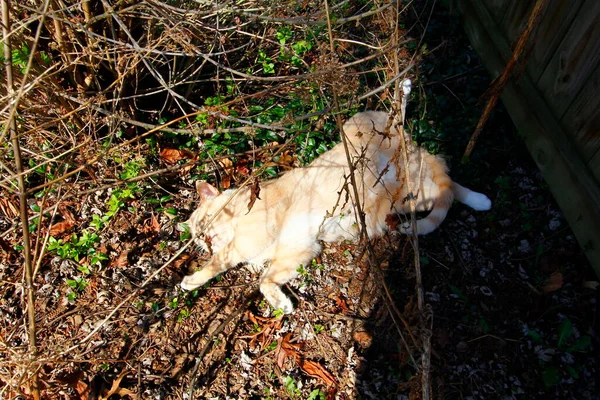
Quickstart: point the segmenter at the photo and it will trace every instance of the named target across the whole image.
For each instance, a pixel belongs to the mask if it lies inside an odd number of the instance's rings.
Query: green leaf
[[[301,55],[305,53],[310,50],[311,50],[312,46],[312,44],[311,43],[304,40],[302,40],[295,42],[292,46],[293,50],[298,54]]]
[[[467,301],[468,299],[466,295],[459,289],[455,286],[453,285],[449,285],[449,287],[453,294],[454,294],[462,300]]]
[[[528,330],[527,334],[534,342],[535,343],[541,343],[542,339],[540,335],[536,332],[531,330]]]
[[[562,322],[559,328],[558,333],[559,333],[557,345],[560,349],[564,346],[566,341],[571,337],[572,333],[572,329],[573,329],[571,321],[567,318],[565,318]]]
[[[40,52],[39,54],[42,61],[45,65],[50,65],[51,61],[50,57],[49,56],[46,52]]]
[[[273,167],[267,167],[264,172],[264,173],[270,177],[277,177],[278,174],[276,169]]]
[[[483,332],[487,334],[489,331],[490,330],[489,325],[485,319],[481,317],[480,317],[479,321],[479,325]]]
[[[573,379],[578,379],[579,377],[579,375],[577,371],[572,367],[568,365],[567,366],[567,371],[571,377],[575,378]]]
[[[89,275],[90,273],[89,267],[81,265],[83,266],[76,267],[78,268],[76,269],[86,275]]]
[[[316,389],[312,391],[307,398],[307,400],[317,400],[317,399],[321,400],[325,400],[325,395],[320,389]]]
[[[542,379],[545,386],[548,387],[554,386],[558,384],[560,379],[559,378],[559,374],[558,369],[554,367],[552,367],[545,369],[542,373]]]
[[[178,304],[178,297],[175,297],[170,301],[169,306],[174,309],[175,308],[177,308]]]
[[[286,41],[292,38],[292,33],[290,27],[286,26],[284,26],[277,31],[276,36],[278,40],[282,45],[286,43]]]
[[[327,145],[323,142],[321,142],[318,147],[316,151],[318,155],[319,154],[320,155],[324,153],[328,150]]]
[[[105,254],[101,252],[97,252],[97,253],[94,252],[90,260],[91,264],[98,264],[104,261],[108,260],[108,256]]]
[[[286,391],[290,394],[295,394],[295,392],[297,389],[296,383],[292,377],[291,376],[287,376],[285,380]]]
[[[267,62],[263,63],[263,70],[265,74],[274,74],[275,72],[275,67],[274,63],[265,63]]]
[[[191,233],[188,231],[184,232],[183,231],[180,235],[180,241],[186,241],[190,239],[191,237]]]
[[[429,131],[430,127],[429,123],[427,121],[423,120],[419,120],[417,123],[417,131],[419,134],[423,134]]]
[[[577,339],[571,346],[566,349],[567,352],[582,352],[589,349],[591,346],[591,337],[587,335],[584,335]]]

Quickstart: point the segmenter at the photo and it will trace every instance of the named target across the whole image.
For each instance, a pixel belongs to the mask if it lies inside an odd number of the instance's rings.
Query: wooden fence
[[[518,130],[523,135],[525,142],[596,272],[600,277],[600,7],[600,0],[549,0],[529,42],[526,65],[521,74],[509,81],[502,94],[502,100]],[[471,42],[494,78],[500,75],[511,56],[513,47],[527,21],[535,3],[535,0],[458,0],[458,6]]]

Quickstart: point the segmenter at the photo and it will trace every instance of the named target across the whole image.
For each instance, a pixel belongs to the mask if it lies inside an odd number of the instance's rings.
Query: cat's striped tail
[[[453,183],[448,174],[447,166],[443,160],[435,156],[425,152],[421,152],[424,162],[431,168],[432,174],[432,181],[437,186],[439,193],[434,202],[431,212],[424,218],[416,221],[416,233],[419,235],[425,235],[437,229],[444,220],[454,200]],[[413,234],[413,229],[410,222],[399,227],[401,232],[407,234]],[[417,191],[419,188],[413,188],[413,191]]]

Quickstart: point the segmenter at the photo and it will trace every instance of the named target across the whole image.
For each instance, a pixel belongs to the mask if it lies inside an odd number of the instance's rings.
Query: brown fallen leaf
[[[299,364],[300,368],[311,377],[314,377],[322,380],[326,386],[336,386],[336,378],[321,364],[311,360],[302,360]]]
[[[145,233],[155,232],[156,233],[160,232],[160,225],[154,213],[152,213],[151,217],[148,221],[147,219],[141,229],[142,232]]]
[[[278,339],[278,346],[276,354],[277,364],[279,368],[283,369],[283,365],[288,358],[292,358],[298,361],[300,357],[299,351],[301,350],[303,343],[291,343],[290,341],[292,334],[291,332],[283,336],[282,338]]]
[[[231,176],[229,175],[222,175],[220,181],[220,188],[224,190],[225,189],[227,189],[231,187]]]
[[[111,260],[109,267],[119,268],[123,268],[129,266],[128,259],[129,250],[123,250],[116,259]]]
[[[248,160],[244,159],[240,160],[237,161],[235,168],[236,172],[241,175],[245,176],[249,176],[250,174],[250,170],[248,166]]]
[[[542,288],[543,292],[546,293],[552,292],[557,290],[561,288],[562,287],[564,282],[562,273],[558,272],[553,272],[550,276],[550,277],[546,283]]]
[[[372,335],[367,332],[361,331],[357,331],[353,333],[353,338],[361,347],[366,348],[370,347],[372,343]]]
[[[135,393],[128,389],[119,387],[122,380],[127,374],[130,371],[124,370],[119,375],[113,382],[111,388],[107,391],[103,391],[102,395],[100,396],[100,400],[108,400],[112,395],[125,396],[134,397]]]
[[[293,168],[296,160],[294,155],[293,152],[289,151],[285,151],[280,157],[278,161],[278,164],[286,169],[290,169]]]
[[[166,163],[170,164],[174,164],[181,160],[186,159],[195,159],[195,154],[187,150],[177,149],[163,148],[160,152],[160,156]]]
[[[222,169],[221,173],[220,184],[221,189],[228,189],[231,185],[232,178],[234,170],[233,166],[233,162],[228,158],[224,158],[218,161],[218,162]]]
[[[13,246],[12,246],[7,242],[4,239],[0,238],[0,250],[4,253],[8,254],[16,252],[15,251]]]
[[[4,198],[0,198],[0,211],[5,215],[9,217],[17,217],[19,214],[18,208],[8,199]]]
[[[304,371],[308,375],[322,380],[327,387],[337,386],[336,378],[322,365],[315,361],[303,359],[300,352],[304,344],[303,342],[293,343],[290,342],[292,335],[291,331],[278,340],[277,357],[277,364],[281,370],[282,369],[287,359],[292,357],[303,372]]]
[[[176,269],[180,269],[181,268],[186,264],[191,261],[193,261],[190,255],[188,254],[183,254],[177,258],[173,263],[173,264]]]
[[[64,222],[59,222],[53,225],[50,229],[50,235],[53,236],[58,236],[69,231],[75,224],[74,222],[66,221],[62,221]]]
[[[248,212],[250,212],[253,206],[257,199],[261,200],[260,199],[259,194],[260,196],[260,190],[259,180],[256,178],[254,178],[254,182],[252,184],[250,191],[251,198],[248,204]]]
[[[394,232],[398,230],[397,227],[400,221],[399,217],[396,215],[388,214],[387,216],[386,214],[385,222],[387,226],[391,232]]]
[[[335,302],[342,314],[345,314],[349,312],[349,308],[348,307],[347,302],[343,297],[339,296],[338,295],[335,299]]]
[[[255,348],[258,344],[262,348],[268,347],[272,342],[273,333],[280,330],[283,324],[282,318],[268,318],[255,315],[250,311],[248,309],[245,314],[252,325],[254,330],[259,329],[251,334],[238,337],[243,338],[250,339],[250,347]]]
[[[73,205],[72,202],[67,202],[69,203],[64,203],[60,204],[58,208],[59,210],[60,215],[62,216],[64,221],[67,222],[74,224],[76,223],[75,217],[74,217],[72,212],[67,208],[67,205]]]
[[[83,381],[84,375],[82,371],[79,370],[56,378],[58,381],[71,387],[76,390],[81,399],[87,399],[90,392],[90,388],[88,384]]]

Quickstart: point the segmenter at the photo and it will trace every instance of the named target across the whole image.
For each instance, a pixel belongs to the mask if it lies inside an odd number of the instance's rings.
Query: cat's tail
[[[479,211],[485,210],[489,210],[492,204],[490,199],[485,195],[481,193],[476,192],[464,187],[457,183],[453,181],[452,187],[456,200],[462,203],[467,205],[472,208]]]
[[[437,187],[439,191],[438,195],[435,200],[430,213],[424,218],[416,221],[416,233],[419,235],[424,235],[429,233],[439,227],[446,217],[454,199],[453,183],[448,174],[448,168],[443,160],[433,155],[422,152],[424,161],[431,169],[433,182]],[[401,233],[409,234],[413,234],[413,229],[409,223],[400,227]],[[413,188],[413,191],[417,191],[418,188]]]

